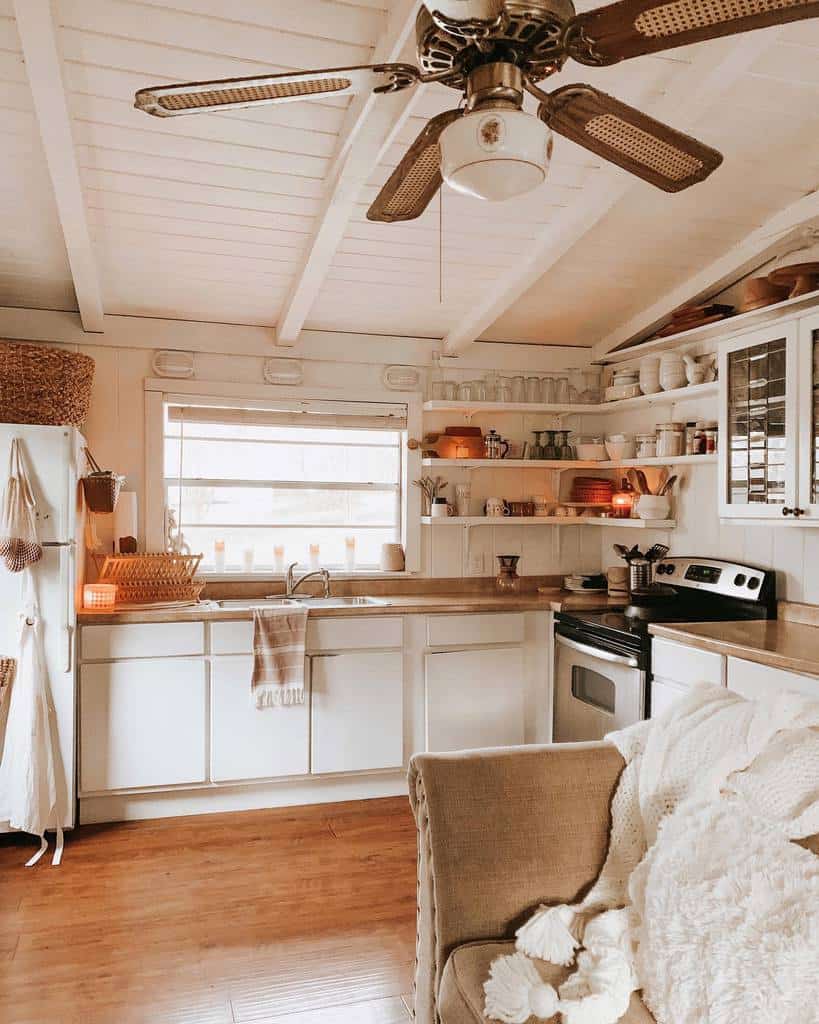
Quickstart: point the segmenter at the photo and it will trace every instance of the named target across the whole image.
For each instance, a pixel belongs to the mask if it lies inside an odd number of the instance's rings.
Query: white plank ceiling
[[[170,0],[55,0],[54,11],[73,135],[106,313],[274,326],[300,272],[325,191],[349,100],[334,99],[163,120],[133,110],[133,91],[150,84],[367,63],[386,26],[391,0]],[[672,198],[638,182],[484,333],[489,340],[589,346],[712,260],[774,213],[819,184],[819,20],[768,31],[772,43],[689,129],[725,153],[725,163],[709,182]],[[503,204],[482,204],[444,189],[422,218],[402,226],[368,223],[365,210],[428,117],[458,104],[458,93],[433,84],[419,95],[399,133],[363,189],[305,325],[317,329],[439,337],[456,327],[491,286],[527,259],[538,237],[566,210],[588,201],[599,186],[599,159],[559,137],[548,183],[531,195]],[[74,294],[10,0],[0,2],[0,305],[74,310]],[[723,40],[598,71],[570,65],[553,84],[585,80],[651,112],[685,75],[695,75],[706,49],[734,45]]]

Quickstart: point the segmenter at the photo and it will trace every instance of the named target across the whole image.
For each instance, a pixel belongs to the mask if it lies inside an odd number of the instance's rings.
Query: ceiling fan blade
[[[588,85],[569,85],[552,93],[549,102],[541,104],[538,115],[550,128],[596,154],[667,192],[679,192],[707,178],[722,162],[723,157],[719,152]]]
[[[152,115],[164,117],[190,113],[226,110],[250,106],[289,102],[372,91],[376,93],[394,92],[415,85],[421,75],[413,65],[400,63],[374,65],[259,76],[151,87],[139,90],[135,95],[135,107]]]
[[[819,3],[814,0],[669,0],[622,0],[608,6],[582,13],[573,19],[566,30],[565,41],[566,50],[574,59],[591,66],[609,65],[627,58],[784,23],[819,16]]]
[[[430,120],[412,144],[366,213],[370,221],[389,222],[412,220],[421,215],[441,185],[439,136],[447,126],[462,115],[462,110],[451,110],[438,115]]]

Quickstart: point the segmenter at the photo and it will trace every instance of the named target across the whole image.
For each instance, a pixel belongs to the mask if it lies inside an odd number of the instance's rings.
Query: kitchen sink
[[[226,610],[237,609],[249,609],[255,607],[316,607],[333,608],[375,606],[387,606],[390,602],[385,599],[365,596],[336,596],[324,597],[305,595],[298,595],[292,598],[278,597],[254,599],[228,599],[215,602],[219,607]]]

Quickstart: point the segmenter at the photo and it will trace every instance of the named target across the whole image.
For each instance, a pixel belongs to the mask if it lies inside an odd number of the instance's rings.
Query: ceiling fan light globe
[[[446,127],[440,137],[442,178],[456,191],[487,201],[503,201],[532,191],[545,181],[550,163],[552,144],[552,132],[541,120],[522,111],[507,109],[484,109],[470,112]]]
[[[504,0],[425,0],[425,5],[431,14],[439,13],[445,17],[454,21],[466,22],[471,20],[494,21],[502,12],[504,8]]]

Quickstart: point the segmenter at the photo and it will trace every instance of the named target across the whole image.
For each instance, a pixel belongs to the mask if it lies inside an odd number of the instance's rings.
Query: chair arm
[[[608,846],[611,799],[624,763],[614,746],[603,742],[415,755],[409,766],[410,798],[418,831],[418,912],[415,991],[415,1011],[418,1024],[436,1024],[436,997],[444,965],[452,950],[465,942],[509,937],[539,903],[573,902],[597,878]]]

